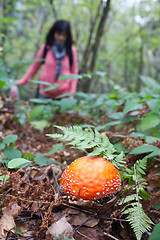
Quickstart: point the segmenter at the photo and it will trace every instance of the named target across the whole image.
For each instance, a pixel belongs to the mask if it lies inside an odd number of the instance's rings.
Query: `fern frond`
[[[137,240],[140,240],[142,236],[143,233],[151,229],[151,228],[149,224],[153,224],[153,223],[150,219],[145,213],[142,207],[141,203],[137,202],[137,204],[132,207],[132,206],[126,209],[123,213],[129,215],[126,218],[129,222],[135,233]]]
[[[88,154],[90,156],[100,156],[105,157],[111,161],[117,168],[124,166],[125,162],[123,158],[124,156],[123,152],[119,155],[113,155],[116,151],[114,147],[110,142],[108,138],[104,133],[100,134],[97,130],[93,130],[92,128],[87,128],[83,130],[82,127],[78,126],[62,127],[64,126],[54,126],[57,128],[61,130],[63,132],[60,134],[47,134],[47,136],[49,136],[57,140],[64,141],[68,142],[68,144],[73,146],[73,147],[81,150],[84,151],[87,149],[92,149],[93,147],[93,151]]]
[[[150,224],[154,224],[153,223],[150,218],[146,215],[142,207],[142,206],[141,202],[142,198],[139,194],[140,190],[143,190],[145,186],[145,183],[140,181],[143,181],[144,179],[141,175],[145,173],[144,170],[146,169],[147,165],[147,158],[143,158],[142,160],[137,160],[132,169],[130,170],[127,169],[127,171],[133,179],[134,185],[132,189],[137,191],[135,192],[137,193],[127,196],[128,197],[122,199],[119,204],[122,205],[122,204],[126,204],[122,210],[123,213],[128,215],[126,218],[129,222],[135,233],[137,240],[141,239],[143,233],[151,229]]]
[[[119,201],[119,205],[121,205],[134,200],[137,200],[137,194],[133,194],[126,197],[127,198],[122,198],[120,202]]]
[[[104,149],[99,147],[95,147],[93,151],[90,153],[86,155],[90,156],[99,156],[103,153]]]
[[[126,170],[125,162],[124,157],[124,152],[123,151],[113,159],[112,162],[115,166],[116,167],[121,167],[122,170]]]
[[[137,173],[135,174],[141,174],[139,175],[144,174],[145,174],[144,170],[146,169],[147,165],[147,158],[145,157],[141,160],[137,160],[136,165],[135,163],[136,171]]]

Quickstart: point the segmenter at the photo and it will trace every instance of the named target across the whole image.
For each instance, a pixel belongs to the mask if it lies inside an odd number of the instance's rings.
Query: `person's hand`
[[[24,83],[24,79],[22,78],[20,79],[15,81],[15,85],[23,85]]]

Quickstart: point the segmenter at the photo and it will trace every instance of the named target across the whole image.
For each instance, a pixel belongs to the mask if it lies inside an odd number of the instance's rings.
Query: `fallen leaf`
[[[0,239],[5,240],[7,236],[8,232],[8,231],[12,231],[14,234],[15,230],[15,223],[14,219],[12,215],[5,214],[1,217],[0,222]]]
[[[82,225],[82,224],[86,226],[93,227],[97,225],[99,221],[99,219],[91,218],[88,216],[87,216],[83,213],[79,213],[79,215],[74,215],[70,216],[70,220],[69,221],[71,225],[73,225],[77,226]],[[87,221],[88,220],[90,221]]]
[[[10,203],[10,205],[9,206],[4,208],[3,210],[3,214],[0,220],[0,239],[6,239],[6,237],[8,233],[8,231],[12,231],[14,234],[15,230],[15,223],[14,218],[16,215],[17,217],[19,213],[21,208],[17,203]]]
[[[153,175],[153,173],[151,176],[151,172],[148,176],[149,179],[148,180],[149,187],[150,186],[153,188],[160,188],[160,173],[157,173]]]
[[[12,204],[14,203],[10,203],[9,207],[5,207],[3,210],[3,215],[5,215],[5,214],[13,216],[13,217],[18,216],[18,215],[20,211],[21,207],[16,203]]]
[[[76,232],[76,238],[74,239],[79,240],[87,240],[85,239],[92,240],[100,240],[100,236],[99,238],[97,229],[93,228],[86,227],[83,227],[79,228]]]
[[[67,221],[66,217],[62,217],[60,220],[54,223],[50,226],[48,230],[50,232],[48,233],[54,234],[58,237],[60,236],[58,235],[63,235],[65,237],[72,238],[74,233],[73,229],[69,223]]]

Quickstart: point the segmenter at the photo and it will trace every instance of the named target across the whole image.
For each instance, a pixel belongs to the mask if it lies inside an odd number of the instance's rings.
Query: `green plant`
[[[125,161],[123,159],[123,153],[122,151],[119,155],[115,154],[116,150],[112,144],[110,142],[108,138],[104,133],[100,134],[97,130],[94,130],[94,131],[90,128],[84,130],[79,126],[67,127],[55,126],[59,129],[65,133],[63,134],[47,134],[47,136],[49,136],[55,139],[62,141],[67,141],[69,145],[73,145],[75,149],[76,148],[86,152],[86,149],[93,149],[89,154],[88,152],[88,156],[97,156],[106,157],[118,168],[122,165],[123,165]]]
[[[141,200],[145,197],[149,197],[148,193],[144,192],[145,184],[144,178],[141,176],[146,173],[143,171],[146,169],[147,161],[147,157],[141,160],[138,160],[134,166],[130,168],[126,167],[124,157],[124,153],[122,152],[117,155],[114,146],[110,142],[107,137],[104,133],[100,134],[97,130],[93,130],[90,128],[83,129],[79,126],[68,127],[54,126],[62,131],[62,133],[50,134],[46,134],[49,136],[57,140],[69,142],[68,144],[73,146],[75,148],[82,150],[86,153],[86,149],[90,150],[87,156],[100,156],[105,157],[113,163],[117,168],[121,170],[120,174],[122,179],[128,179],[130,186],[135,193],[127,196],[120,204],[126,204],[122,211],[123,213],[128,215],[126,218],[129,222],[135,233],[137,240],[141,240],[142,233],[150,229],[150,224],[154,224],[144,212],[142,206]]]
[[[144,232],[150,230],[151,228],[150,224],[154,224],[153,223],[150,219],[145,213],[142,207],[142,203],[141,202],[142,198],[147,198],[151,199],[147,192],[145,192],[145,187],[146,183],[144,178],[141,176],[145,174],[144,170],[146,169],[147,163],[147,157],[146,157],[141,160],[137,160],[133,167],[130,169],[127,168],[126,171],[127,174],[124,173],[123,176],[124,178],[128,178],[129,180],[130,185],[129,189],[135,190],[135,193],[127,196],[128,197],[123,198],[119,204],[122,205],[126,204],[124,208],[123,208],[121,213],[129,215],[125,218],[128,220],[136,235],[137,240],[140,240]]]
[[[18,136],[16,135],[8,135],[1,141],[0,146],[0,150],[3,153],[4,157],[2,158],[1,154],[0,157],[0,163],[5,164],[7,167],[12,169],[19,168],[32,164],[32,161],[40,165],[43,165],[47,163],[48,162],[50,162],[61,165],[61,163],[60,163],[55,160],[50,159],[47,157],[45,156],[53,154],[57,151],[60,150],[64,150],[64,146],[60,144],[56,144],[52,146],[54,148],[47,153],[43,154],[36,154],[34,155],[30,153],[25,153],[22,157],[22,152],[17,149],[14,149],[15,143],[18,138]]]
[[[18,136],[16,135],[9,135],[7,136],[1,141],[0,146],[0,151],[2,151],[5,158],[1,159],[0,162],[5,163],[7,166],[9,162],[9,161],[13,159],[14,158],[21,158],[22,156],[22,155],[21,151],[17,150],[18,149],[13,149],[14,145],[15,147],[15,142],[18,138]]]

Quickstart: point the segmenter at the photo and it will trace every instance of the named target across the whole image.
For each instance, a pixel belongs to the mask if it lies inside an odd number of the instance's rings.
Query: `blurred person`
[[[75,46],[73,46],[72,34],[70,24],[68,21],[62,20],[57,20],[52,26],[46,36],[46,40],[45,44],[42,44],[35,58],[33,64],[29,68],[26,74],[20,79],[16,81],[16,85],[23,85],[28,83],[31,78],[32,79],[42,65],[42,70],[40,74],[40,81],[48,82],[51,86],[56,83],[61,85],[57,88],[49,91],[43,92],[44,89],[50,85],[46,85],[40,84],[38,88],[37,98],[49,98],[56,99],[60,96],[64,94],[70,94],[70,98],[74,97],[76,91],[77,85],[77,79],[73,79],[59,80],[60,75],[78,74],[78,67],[77,52]]]

